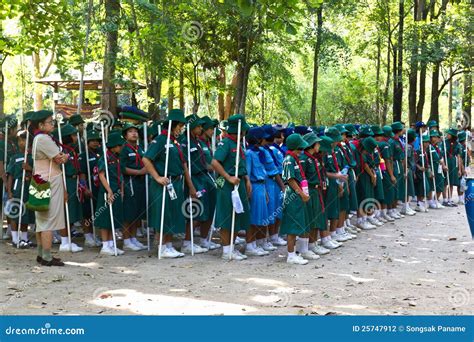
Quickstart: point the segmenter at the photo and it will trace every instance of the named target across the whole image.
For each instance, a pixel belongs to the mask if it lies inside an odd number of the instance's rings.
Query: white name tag
[[[294,165],[294,169],[299,169],[299,166],[297,164],[295,167]]]
[[[96,160],[95,156],[94,158],[89,158],[89,161],[95,161]]]
[[[171,143],[166,146],[166,143],[165,145],[165,149],[166,147],[170,148],[174,147],[174,144]]]
[[[206,151],[210,150],[206,147],[203,147],[204,152],[205,151]]]
[[[16,158],[15,161],[16,162],[24,161],[24,157],[19,157],[21,158]]]
[[[128,156],[131,157],[133,156],[134,158],[136,155],[136,153],[129,153]]]
[[[192,148],[191,147],[190,152],[194,152],[198,150],[197,148]]]

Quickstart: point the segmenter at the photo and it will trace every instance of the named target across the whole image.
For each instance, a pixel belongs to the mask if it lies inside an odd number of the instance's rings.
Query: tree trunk
[[[169,80],[168,95],[168,111],[172,110],[174,107],[174,81],[171,77]]]
[[[403,42],[404,20],[404,0],[399,0],[399,28],[398,32],[397,53],[397,66],[395,71],[396,77],[394,80],[394,88],[393,111],[393,121],[402,121],[402,111],[403,89]]]
[[[235,96],[233,99],[232,95],[234,92],[234,90],[237,86],[237,71],[235,71],[230,85],[228,88],[225,100],[226,101],[225,106],[225,111],[223,119],[227,119],[232,113],[234,106],[235,100]]]
[[[102,109],[108,110],[115,114],[117,110],[117,97],[115,91],[115,86],[114,82],[116,65],[116,61],[118,49],[118,28],[120,20],[120,0],[105,0],[105,23],[108,28],[106,35],[105,54],[104,58],[103,77],[101,105]]]
[[[387,120],[388,108],[388,97],[391,80],[391,35],[389,32],[387,42],[387,59],[386,76],[386,80],[384,92],[383,97],[382,120],[382,125],[385,125]]]
[[[218,94],[218,116],[219,120],[224,120],[225,114],[225,89],[226,83],[225,66],[220,65],[219,69],[218,82],[219,83]]]
[[[426,88],[426,77],[427,67],[426,56],[426,44],[427,34],[423,31],[420,38],[420,55],[424,57],[420,62],[420,72],[419,87],[418,102],[416,108],[416,121],[423,121],[423,112],[425,100]],[[422,21],[426,22],[429,11],[428,12],[429,7],[426,6],[426,0],[416,0],[418,6],[417,11],[418,18],[419,16]]]
[[[38,83],[34,83],[34,110],[37,111],[43,109],[42,85]],[[38,80],[42,78],[41,70],[40,65],[40,57],[39,52],[33,52],[32,55],[34,73],[34,77]]]
[[[179,108],[184,111],[185,107],[184,90],[184,67],[182,63],[180,68],[179,75]]]
[[[379,125],[382,124],[382,118],[380,108],[380,80],[381,58],[381,41],[380,36],[378,36],[377,43],[377,49],[376,70],[376,113]]]
[[[464,73],[464,85],[462,103],[463,116],[463,120],[465,127],[471,129],[472,125],[471,123],[472,113],[472,74],[469,70]]]
[[[431,102],[430,111],[430,120],[434,120],[438,122],[439,124],[439,97],[440,93],[439,88],[439,82],[440,66],[441,62],[436,62],[433,69],[432,76]]]
[[[453,79],[452,76],[449,82],[449,86],[448,103],[448,121],[450,127],[452,124],[452,120],[453,102]],[[452,74],[452,67],[450,67],[449,69],[450,77]]]
[[[4,56],[2,60],[0,60],[1,65],[0,63],[0,118],[2,118],[5,116],[4,107],[5,100],[4,87],[4,82],[3,67],[3,63],[5,59],[5,57]]]
[[[318,75],[319,67],[319,56],[321,48],[322,42],[322,27],[323,23],[322,8],[322,3],[317,10],[317,35],[314,49],[313,72],[313,87],[311,103],[310,124],[312,126],[314,126],[316,122],[317,102]]]
[[[408,96],[409,108],[409,123],[411,124],[417,121],[416,109],[417,89],[418,67],[418,54],[419,34],[418,27],[416,27],[417,23],[421,18],[421,10],[419,4],[419,0],[414,0],[414,11],[413,13],[415,25],[413,33],[413,45],[411,51],[410,61],[409,84]]]

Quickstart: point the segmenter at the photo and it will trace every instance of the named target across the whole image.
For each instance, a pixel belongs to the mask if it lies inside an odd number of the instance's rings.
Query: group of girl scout
[[[85,122],[76,114],[54,134],[69,157],[65,167],[65,184],[67,191],[67,210],[71,231],[78,225],[83,226],[86,247],[101,247],[100,255],[122,255],[124,250],[137,251],[148,248],[136,238],[142,236],[141,226],[151,227],[163,258],[178,258],[190,253],[202,253],[223,247],[222,259],[244,260],[249,256],[266,256],[280,246],[288,245],[287,263],[304,265],[356,238],[360,230],[369,230],[415,213],[456,205],[452,194],[455,186],[461,203],[467,166],[470,162],[465,132],[448,129],[444,141],[436,123],[416,123],[417,130],[407,129],[399,121],[383,127],[366,125],[339,124],[332,127],[285,127],[278,125],[250,126],[243,115],[232,115],[223,125],[209,118],[192,115],[186,117],[181,109],[170,110],[167,120],[144,128],[141,124],[147,120],[144,112],[131,108],[120,113],[123,124],[116,123],[104,132],[107,138],[104,148],[99,125],[84,129]],[[8,117],[8,160],[3,177],[7,199],[19,198],[22,188],[24,203],[28,198],[28,188],[32,167],[31,154],[24,160],[27,137],[27,130],[17,131],[14,118]],[[7,218],[11,228],[13,244],[23,249],[35,246],[28,238],[27,227],[34,222],[34,213],[24,209],[20,228],[17,218]],[[65,229],[60,231],[61,251],[79,252],[83,249],[70,241]],[[176,235],[185,236],[179,252],[173,243]],[[123,250],[118,248],[115,241],[118,236],[123,240]],[[0,163],[4,163],[5,136],[4,135]],[[98,240],[93,228],[100,230]],[[20,186],[25,172],[25,186]],[[20,125],[25,129],[26,118]],[[215,243],[218,234],[221,244]]]

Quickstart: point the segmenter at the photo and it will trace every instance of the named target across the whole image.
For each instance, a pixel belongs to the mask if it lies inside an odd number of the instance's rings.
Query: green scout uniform
[[[327,219],[331,220],[339,218],[340,205],[339,194],[339,186],[335,178],[329,178],[328,182],[325,207],[326,211]],[[333,151],[332,153],[328,153],[323,157],[323,161],[325,168],[326,172],[336,173],[340,171],[337,159],[337,154]]]
[[[424,197],[425,193],[424,189],[426,189],[426,197],[430,191],[432,191],[430,179],[431,171],[430,166],[429,168],[430,163],[429,159],[425,150],[422,151],[425,152],[424,161],[425,169],[424,173],[425,177],[424,186],[423,188],[423,172],[417,168],[415,174],[415,189],[416,195],[420,197]],[[421,167],[423,166],[423,161],[421,153],[421,149],[415,152],[415,156],[416,164]]]
[[[382,140],[384,141],[379,142],[379,148],[380,154],[384,161],[385,170],[383,170],[382,174],[383,178],[382,180],[384,192],[383,204],[391,205],[396,199],[395,195],[395,191],[396,185],[391,180],[390,175],[388,171],[388,164],[393,162],[393,151],[392,147],[387,140]]]
[[[304,172],[309,186],[310,201],[306,203],[306,214],[309,228],[312,229],[326,230],[326,218],[324,205],[323,188],[324,177],[322,170],[322,166],[319,161],[314,156],[310,156],[307,151],[300,156],[300,160],[304,168]]]
[[[217,188],[215,226],[223,229],[230,230],[233,208],[232,204],[231,193],[234,189],[233,185],[225,180],[221,175],[216,180]],[[243,180],[243,176],[247,175],[245,155],[244,150],[240,150],[241,155],[239,160],[238,171],[238,176],[241,180],[238,189],[239,195],[243,205],[244,212],[240,214],[235,214],[235,230],[247,230],[250,225],[250,207],[245,184]],[[235,176],[235,165],[237,149],[237,142],[228,136],[219,142],[215,153],[214,158],[221,163],[225,171],[231,176]]]
[[[22,165],[24,162],[24,153],[19,152],[11,155],[7,168],[6,173],[12,176],[13,180],[12,187],[12,191],[13,197],[11,201],[14,206],[20,203],[23,171]],[[22,206],[22,215],[21,224],[35,224],[35,216],[34,211],[29,210],[24,206]],[[25,181],[23,193],[23,203],[27,202],[29,194],[29,188],[31,176],[31,172],[25,172]],[[19,223],[19,206],[11,210],[9,216],[14,222]],[[33,166],[33,162],[31,153],[27,154],[28,165]]]
[[[280,232],[282,234],[302,235],[306,233],[310,230],[307,214],[307,210],[306,205],[301,198],[288,184],[290,179],[295,179],[300,184],[303,179],[302,172],[304,173],[303,164],[298,162],[294,157],[288,154],[284,159],[283,164],[283,171],[282,178],[286,185],[283,200],[283,205],[282,218]]]
[[[214,173],[207,173],[214,178],[214,182],[211,179],[212,185],[208,191],[207,195],[208,197],[208,201],[209,211],[213,216],[215,211],[216,205],[217,187],[215,181]],[[212,162],[213,156],[211,145],[209,141],[200,140],[201,145],[203,150],[206,162],[209,166]],[[213,217],[209,218],[212,219]]]
[[[80,188],[79,180],[80,166],[77,154],[74,149],[69,146],[65,146],[65,153],[68,153],[69,157],[68,162],[64,164],[65,170],[67,192],[68,194],[68,203],[69,221],[71,225],[76,222],[81,221],[83,217],[82,209],[83,197],[83,192],[82,187]]]
[[[449,171],[449,180],[450,186],[459,186],[459,180],[458,156],[461,155],[461,145],[456,141],[445,139],[446,148],[447,164]]]
[[[214,214],[216,189],[215,182],[209,173],[207,168],[208,166],[210,154],[209,148],[206,143],[197,139],[190,137],[190,147],[189,145],[191,162],[191,178],[196,191],[201,193],[201,197],[199,197],[200,206],[197,213],[198,217],[193,217],[194,220],[201,222],[212,220]],[[183,153],[187,159],[188,154],[188,146],[186,142],[183,145]],[[188,188],[186,185],[185,190],[185,196],[188,197]],[[206,158],[206,152],[208,156]]]
[[[376,185],[374,188],[374,198],[381,203],[383,203],[384,199],[384,198],[383,176],[380,165],[382,156],[380,151],[378,147],[375,149],[373,154],[374,158],[375,170],[376,178]]]
[[[345,143],[344,147],[347,152],[347,157],[349,158],[348,163],[350,167],[348,174],[349,176],[349,207],[350,211],[358,211],[358,204],[356,187],[356,183],[357,155],[357,149],[352,141],[348,143]]]
[[[442,157],[442,153],[438,146],[430,144],[429,148],[429,152],[430,168],[432,168],[432,172],[434,173],[434,177],[431,180],[431,188],[434,189],[434,183],[436,183],[436,193],[443,192],[445,184],[445,179],[442,168],[441,161]]]
[[[359,201],[359,205],[366,199],[374,198],[374,187],[372,183],[370,175],[364,170],[364,165],[368,165],[373,171],[375,167],[375,162],[373,154],[367,153],[361,153],[361,162],[362,162],[360,166],[361,172],[358,179],[357,184],[357,196]]]
[[[119,155],[114,154],[107,150],[107,162],[109,177],[109,185],[114,195],[114,200],[112,204],[113,217],[114,221],[115,229],[122,229],[123,223],[123,203],[121,191],[121,185],[124,181],[121,169]],[[96,208],[95,209],[95,218],[94,222],[96,227],[107,230],[112,230],[109,204],[106,201],[107,193],[103,185],[100,184]],[[103,171],[105,176],[105,157],[102,155],[98,161],[98,167],[99,173]]]
[[[414,182],[414,173],[416,169],[415,163],[414,148],[412,144],[413,143],[411,143],[407,145],[406,153],[407,151],[408,172],[408,195],[414,197],[416,196]]]
[[[146,214],[146,194],[145,177],[144,175],[138,176],[127,175],[125,172],[125,168],[139,170],[144,167],[142,160],[145,151],[138,145],[134,146],[129,143],[125,143],[120,154],[120,163],[122,168],[122,172],[124,176],[124,217],[124,221],[131,224],[136,223],[145,218]]]
[[[184,178],[184,166],[185,158],[180,145],[176,138],[171,135],[169,144],[168,145],[169,151],[168,170],[167,177],[172,185],[176,194],[176,199],[171,200],[169,192],[165,189],[165,205],[163,225],[163,234],[176,234],[185,232],[185,222],[183,206],[184,198],[183,186]],[[154,228],[157,233],[161,228],[161,217],[163,194],[163,186],[155,181],[153,178],[150,178],[149,201],[149,212],[150,226]],[[167,134],[163,132],[154,139],[149,145],[144,157],[152,161],[153,165],[160,176],[164,177],[165,168],[166,150]]]
[[[89,150],[89,161],[90,171],[92,175],[91,184],[92,188],[91,191],[92,193],[93,205],[95,209],[97,205],[97,200],[99,191],[100,181],[98,175],[98,161],[101,156],[99,150],[95,151]],[[88,173],[86,155],[86,150],[83,153],[79,155],[80,173],[86,175],[85,183],[88,188],[89,185],[89,177],[91,177]],[[89,197],[84,200],[82,208],[84,218],[89,218],[92,216]]]
[[[405,158],[405,154],[404,149],[401,142],[398,138],[393,138],[389,140],[389,144],[392,146],[393,158],[394,176],[396,177],[397,181],[395,192],[395,200],[399,200],[403,202],[405,201],[405,181],[404,174],[403,161]]]
[[[335,147],[335,152],[337,159],[338,165],[341,171],[346,166],[350,167],[349,162],[346,158],[347,154],[347,150],[345,150],[341,143],[337,143],[339,144]],[[344,189],[343,193],[341,197],[339,197],[339,210],[341,211],[345,211],[345,212],[349,211],[349,190],[348,183],[344,182],[343,185],[343,189]],[[348,173],[350,172],[348,169]]]

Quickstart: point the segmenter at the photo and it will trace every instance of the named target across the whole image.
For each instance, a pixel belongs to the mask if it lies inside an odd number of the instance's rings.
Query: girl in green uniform
[[[146,208],[145,193],[145,178],[146,170],[142,160],[144,153],[143,149],[138,143],[139,134],[138,133],[138,126],[127,122],[122,129],[122,134],[125,139],[125,143],[120,153],[120,160],[125,183],[124,186],[124,228],[123,232],[124,246],[124,250],[129,250],[136,251],[146,249],[146,246],[136,239],[137,230],[141,224],[141,220],[145,218]]]
[[[352,141],[353,137],[357,134],[353,125],[345,125],[344,128],[347,132],[343,136],[344,141],[341,144],[343,148],[343,153],[345,150],[345,157],[349,166],[348,175],[349,201],[349,209],[346,213],[345,227],[343,228],[354,237],[358,236],[357,235],[357,227],[351,223],[350,217],[350,213],[353,214],[357,212],[358,205],[356,187],[356,173],[355,173],[357,165],[356,158],[356,148]]]
[[[384,199],[383,179],[382,168],[382,162],[383,158],[380,150],[378,146],[374,150],[374,158],[375,168],[374,170],[377,178],[375,187],[374,188],[374,197],[379,203],[383,203]],[[380,220],[384,220],[381,216],[381,208],[374,208],[374,213],[367,218],[372,225],[379,226],[383,225],[384,222]],[[374,124],[371,128],[374,133],[374,139],[378,142],[382,141],[384,137],[384,133],[380,126]]]
[[[299,236],[303,238],[309,233],[309,228],[307,214],[307,204],[310,199],[308,184],[300,158],[301,153],[308,145],[299,134],[291,134],[286,140],[286,145],[288,150],[283,163],[283,173],[282,178],[285,183],[285,191],[283,201],[283,207],[281,227],[280,229],[282,234],[287,234],[288,252],[287,263],[304,265],[309,262],[301,256],[296,254],[295,247],[296,237]]]
[[[440,197],[444,190],[445,186],[445,179],[443,171],[446,171],[446,167],[444,164],[442,152],[440,148],[439,149],[440,136],[437,130],[430,130],[430,139],[431,143],[429,147],[427,152],[429,156],[430,164],[431,169],[434,174],[431,186],[433,190],[433,197],[428,200],[429,208],[434,209],[444,208],[439,201]]]
[[[71,237],[78,237],[81,235],[75,232],[74,225],[77,222],[81,222],[83,217],[82,212],[82,203],[84,199],[85,188],[79,182],[80,165],[79,164],[78,155],[75,149],[77,141],[77,129],[69,124],[67,124],[61,127],[62,145],[63,150],[68,156],[68,161],[64,166],[65,170],[67,194],[67,207],[69,215],[69,223],[71,226]],[[67,228],[60,230],[61,240],[59,251],[68,252],[70,249]],[[84,249],[71,242],[73,252],[79,252]],[[56,133],[59,134],[59,129]]]
[[[100,136],[98,131],[89,131],[87,134],[87,149],[83,153],[79,155],[80,173],[80,184],[87,188],[85,192],[85,199],[83,205],[83,222],[85,242],[85,246],[90,247],[99,247],[103,244],[93,235],[92,224],[94,209],[97,205],[97,198],[99,190],[99,180],[97,164],[101,154],[100,151]],[[88,173],[87,160],[89,160],[89,164],[90,174]],[[93,205],[91,209],[90,200],[91,196]],[[89,187],[89,177],[90,178],[91,190]]]
[[[393,203],[395,199],[395,189],[397,180],[394,172],[393,153],[393,149],[389,142],[394,135],[391,126],[386,125],[382,129],[384,133],[383,139],[379,140],[379,149],[381,157],[381,166],[383,179],[382,180],[384,192],[384,197],[381,203],[382,211],[382,218],[389,222],[393,222],[396,218],[392,217],[393,211]]]
[[[420,149],[416,151],[415,158],[416,163],[415,182],[415,190],[418,200],[417,204],[419,211],[423,212],[427,212],[428,208],[425,207],[425,203],[426,199],[431,198],[431,184],[430,180],[432,176],[431,170],[429,166],[430,164],[429,157],[427,151],[429,147],[430,143],[430,139],[428,134],[422,135],[423,154],[420,145]]]
[[[161,257],[166,258],[174,258],[183,257],[184,253],[178,252],[172,245],[173,234],[180,234],[185,232],[185,223],[184,214],[186,209],[184,199],[184,195],[183,188],[185,179],[192,198],[196,198],[196,190],[189,176],[185,157],[178,139],[186,122],[183,111],[179,109],[174,109],[169,112],[167,121],[163,124],[164,129],[161,132],[150,144],[144,156],[143,161],[147,171],[151,175],[149,194],[149,215],[150,221],[149,225],[155,229],[155,235],[159,244],[160,230],[163,229],[163,237],[161,253]],[[163,192],[165,197],[165,207],[163,221],[163,228],[161,225]],[[168,163],[167,174],[165,178],[166,150],[168,147]],[[171,124],[170,139],[167,147],[169,121]]]
[[[467,189],[465,185],[466,181],[467,172],[467,168],[470,164],[470,156],[468,152],[468,149],[466,141],[466,137],[467,135],[465,131],[463,131],[458,133],[458,140],[461,147],[461,172],[460,185],[458,188],[459,199],[458,204],[464,205],[464,191]]]
[[[308,181],[310,201],[307,204],[307,215],[309,228],[310,230],[308,236],[309,240],[308,243],[307,252],[302,254],[303,258],[308,259],[317,259],[321,255],[329,253],[329,250],[317,244],[318,232],[326,231],[327,227],[327,221],[325,216],[324,197],[323,192],[324,176],[322,166],[316,156],[320,149],[320,143],[321,139],[314,133],[308,133],[302,138],[308,143],[308,147],[304,151],[300,158],[304,166],[304,172]]]
[[[446,204],[451,207],[457,206],[453,201],[452,197],[453,191],[454,186],[459,187],[459,178],[461,175],[460,171],[461,157],[461,149],[460,145],[457,140],[457,130],[453,128],[449,128],[447,132],[445,143],[446,149],[447,162],[449,182],[450,189],[448,189],[448,200]]]
[[[221,239],[223,246],[223,259],[245,260],[248,257],[241,253],[237,249],[231,250],[230,244],[233,208],[231,194],[235,186],[239,185],[238,190],[239,196],[243,206],[243,212],[235,215],[235,224],[234,231],[242,230],[247,231],[250,225],[250,208],[248,199],[251,195],[252,188],[247,172],[246,166],[245,153],[242,148],[242,142],[237,140],[238,126],[239,120],[241,123],[241,136],[243,137],[250,127],[246,122],[244,116],[239,113],[230,117],[227,122],[227,131],[225,136],[219,143],[212,162],[212,166],[219,176],[216,180],[217,190],[217,198],[215,222],[215,226],[221,229]],[[235,177],[235,168],[237,148],[237,144],[241,144],[237,177]]]
[[[413,129],[407,129],[407,136],[408,142],[406,150],[407,155],[407,159],[408,165],[407,164],[408,176],[407,174],[408,180],[408,198],[409,202],[416,197],[415,189],[414,184],[414,174],[416,167],[414,154],[415,156],[414,148],[413,144],[414,144],[416,137],[416,131]],[[414,211],[408,204],[407,209]]]
[[[98,196],[97,206],[95,210],[95,225],[101,230],[102,248],[99,254],[108,255],[114,255],[114,250],[112,230],[112,218],[114,221],[114,230],[122,229],[123,225],[123,208],[124,186],[121,163],[120,165],[120,152],[125,141],[122,136],[120,131],[113,131],[109,134],[106,146],[107,148],[106,155],[101,157],[98,162],[98,166],[100,185]],[[109,177],[108,181],[106,177],[105,163],[107,163]],[[117,254],[121,255],[125,253],[117,247]],[[112,205],[113,219],[110,215],[110,205]]]
[[[405,149],[403,144],[400,138],[404,133],[404,125],[400,122],[395,122],[391,125],[394,135],[390,141],[390,143],[392,146],[394,166],[394,174],[397,180],[396,185],[395,194],[395,198],[392,204],[392,217],[399,219],[404,217],[404,215],[400,213],[398,209],[397,210],[398,201],[401,201],[404,206],[406,201],[405,194]]]
[[[11,218],[12,245],[16,247],[19,239],[19,248],[25,248],[36,247],[36,244],[32,243],[28,238],[28,224],[35,224],[35,216],[33,211],[27,209],[24,204],[28,199],[28,191],[30,182],[33,163],[31,153],[27,153],[27,161],[24,160],[24,154],[26,146],[26,131],[18,131],[17,138],[19,152],[12,154],[6,170],[7,176],[7,182],[6,189],[8,193],[8,201],[5,205],[5,212],[7,216]],[[21,235],[20,237],[18,227],[19,221],[19,206],[22,206],[21,228]],[[25,170],[25,183],[23,187],[23,201],[21,204],[21,194],[23,170]]]

